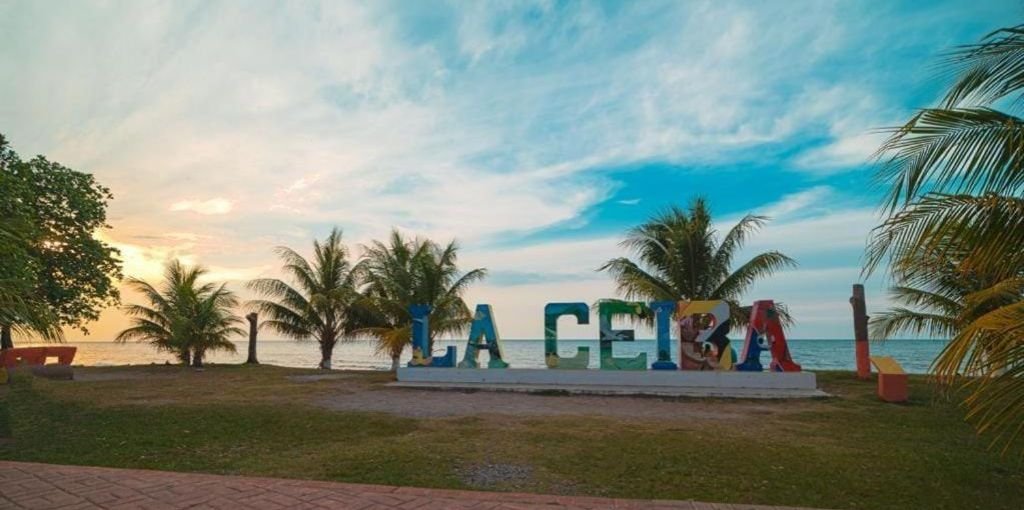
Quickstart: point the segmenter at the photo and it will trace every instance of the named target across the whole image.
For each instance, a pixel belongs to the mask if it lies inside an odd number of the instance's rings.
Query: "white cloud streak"
[[[900,17],[884,7],[850,14],[855,6],[823,2],[792,4],[634,2],[611,9],[591,3],[457,3],[450,9],[427,5],[451,19],[418,24],[413,8],[366,2],[134,2],[88,3],[9,2],[0,5],[0,67],[19,79],[0,80],[0,119],[15,148],[26,154],[43,153],[69,166],[92,172],[115,193],[109,218],[139,273],[154,274],[157,261],[175,255],[212,265],[226,278],[241,278],[275,265],[270,247],[280,244],[302,246],[334,224],[343,225],[352,244],[383,236],[391,226],[438,238],[457,237],[467,248],[465,259],[491,268],[527,273],[583,274],[616,250],[614,240],[559,241],[504,250],[489,246],[558,225],[586,225],[587,212],[612,199],[618,186],[603,169],[651,161],[685,165],[722,165],[755,160],[813,136],[821,142],[792,154],[793,169],[819,176],[849,170],[873,143],[864,130],[887,122],[902,110],[885,95],[884,76],[871,74],[892,38],[931,37],[944,9]],[[749,248],[783,247],[807,258],[826,251],[859,249],[874,213],[842,201],[835,190],[811,186],[766,209],[778,218]],[[583,295],[609,291],[607,284],[591,278]],[[193,236],[141,241],[168,232]],[[852,54],[859,59],[840,67],[835,62]],[[902,26],[897,36],[885,32],[893,23]]]
[[[175,202],[169,207],[169,211],[180,212],[186,211],[206,215],[218,215],[230,213],[234,206],[233,202],[224,198],[214,198],[206,200],[183,200]]]

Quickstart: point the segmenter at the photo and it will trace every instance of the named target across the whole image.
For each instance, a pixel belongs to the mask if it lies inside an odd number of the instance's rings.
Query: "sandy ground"
[[[793,413],[807,409],[812,403],[801,401],[673,398],[584,395],[552,395],[504,392],[419,389],[387,387],[384,380],[366,373],[330,372],[287,374],[277,380],[281,389],[290,386],[302,387],[300,398],[312,405],[332,410],[347,411],[379,412],[414,418],[436,418],[489,415],[525,417],[564,416],[597,416],[627,419],[681,421],[692,420],[733,422]],[[133,381],[157,381],[161,386],[198,375],[195,383],[208,384],[213,381],[200,382],[206,377],[190,372],[175,371],[161,374],[161,370],[81,369],[75,368],[75,380],[80,382]],[[294,403],[296,395],[293,391],[282,391],[281,396]],[[214,369],[206,374],[212,377],[231,375]],[[316,390],[305,391],[307,385],[316,386]],[[152,403],[154,398],[150,395],[145,402]],[[134,395],[126,397],[134,402]]]
[[[351,380],[359,380],[358,376],[346,374],[329,374],[292,375],[286,377],[288,380],[296,382],[314,382],[321,381],[344,380],[348,379]]]
[[[146,380],[161,379],[168,380],[175,379],[177,376],[173,374],[155,374],[147,372],[128,372],[83,370],[79,367],[75,367],[74,374],[74,380],[82,382],[117,381],[122,380]]]
[[[399,388],[387,388],[340,393],[314,400],[314,404],[335,410],[356,411],[374,411],[409,417],[424,418],[498,414],[518,416],[543,416],[582,415],[627,418],[679,420],[683,419],[732,421],[794,412],[803,408],[803,403],[768,401],[671,399],[640,397],[593,396],[553,396],[506,392],[469,392]]]

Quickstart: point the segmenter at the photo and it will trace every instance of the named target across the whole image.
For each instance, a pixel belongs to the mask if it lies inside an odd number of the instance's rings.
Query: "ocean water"
[[[158,352],[147,344],[102,342],[74,342],[78,349],[74,364],[90,366],[131,365],[174,362],[173,356]],[[799,339],[789,341],[792,357],[807,370],[855,370],[854,340],[839,340]],[[946,344],[946,340],[897,340],[871,343],[871,353],[893,356],[909,373],[925,373],[932,362]],[[315,368],[319,361],[318,345],[314,342],[304,342],[261,340],[258,344],[258,359],[263,363],[292,367]],[[375,355],[373,345],[367,341],[351,341],[337,345],[333,354],[333,367],[338,368],[361,369],[389,369],[390,359]],[[512,367],[525,368],[544,368],[544,349],[542,340],[502,340],[505,357]],[[638,340],[634,342],[621,342],[615,344],[615,356],[629,356],[646,351],[650,362],[656,358],[655,340]],[[559,340],[560,355],[572,356],[578,346],[590,346],[592,368],[597,368],[598,341],[594,340]],[[247,341],[238,341],[236,353],[215,353],[206,360],[212,363],[241,363],[246,359]],[[460,357],[464,350],[465,340],[440,340],[434,348],[441,350],[450,345],[457,346]],[[766,367],[770,359],[769,353],[762,353],[762,362]],[[673,344],[673,359],[678,359],[677,346]],[[486,353],[481,353],[481,360],[486,359]],[[410,356],[407,350],[403,362]]]

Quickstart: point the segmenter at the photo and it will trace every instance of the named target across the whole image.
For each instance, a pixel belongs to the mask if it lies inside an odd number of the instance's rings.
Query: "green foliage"
[[[0,442],[0,460],[342,481],[453,489],[505,490],[565,495],[696,500],[738,505],[751,504],[847,509],[1020,509],[1024,504],[1021,462],[989,452],[964,421],[956,404],[937,397],[921,376],[910,375],[910,403],[898,406],[878,401],[874,386],[856,381],[850,372],[817,372],[819,384],[835,398],[800,401],[675,400],[586,397],[594,412],[545,414],[564,405],[573,407],[575,397],[493,393],[447,394],[428,403],[433,411],[455,410],[456,416],[416,418],[424,403],[407,408],[391,401],[392,413],[326,409],[324,404],[338,398],[385,402],[396,397],[379,373],[353,373],[342,380],[297,381],[312,371],[268,366],[221,366],[197,372],[171,367],[95,367],[75,369],[81,377],[74,383],[38,379],[16,387],[0,388],[0,415],[8,409],[10,440]],[[498,463],[527,467],[521,480],[496,480],[497,486],[477,485],[466,474]],[[634,416],[599,416],[601,409],[633,405],[642,408]],[[642,411],[645,406],[671,407],[669,414]]]
[[[0,251],[0,278],[6,281],[5,286],[15,285],[24,302],[21,312],[8,312],[3,325],[37,331],[50,340],[59,338],[58,326],[78,327],[85,331],[84,324],[97,318],[101,309],[117,302],[119,297],[116,281],[121,277],[117,251],[94,236],[106,226],[106,205],[112,194],[90,175],[70,169],[40,156],[28,161],[21,160],[0,135],[0,197],[0,218],[5,218],[0,226],[8,240],[14,240]]]
[[[355,328],[350,311],[351,304],[358,298],[353,271],[348,260],[348,253],[342,242],[342,231],[335,227],[323,242],[314,241],[313,259],[309,261],[290,248],[278,247],[277,252],[284,263],[284,270],[291,280],[291,284],[279,279],[259,279],[249,282],[248,287],[266,299],[251,300],[247,306],[265,318],[260,326],[295,340],[316,339],[320,346],[321,356],[320,368],[329,369],[331,365],[331,354],[336,343]]]
[[[2,205],[3,213],[0,217],[0,325],[7,325],[26,333],[37,332],[41,333],[60,332],[57,328],[52,327],[53,317],[43,316],[44,309],[33,297],[33,287],[38,271],[38,264],[28,251],[33,231],[30,210],[19,200],[11,200],[9,204]],[[0,133],[0,197],[21,197],[27,194],[25,184],[11,175],[11,168],[21,162],[16,153],[10,149],[4,137]]]
[[[250,301],[247,306],[265,318],[259,326],[295,340],[316,339],[321,347],[321,368],[330,368],[331,354],[336,343],[348,335],[364,335],[377,339],[379,350],[396,360],[410,340],[411,324],[408,308],[413,304],[430,304],[434,309],[430,317],[432,337],[464,330],[473,317],[461,297],[469,285],[483,278],[485,271],[479,268],[461,275],[457,267],[457,245],[453,242],[443,247],[429,240],[407,240],[394,231],[387,245],[378,241],[364,248],[365,256],[355,267],[350,265],[340,230],[334,229],[323,242],[314,241],[314,257],[309,261],[287,246],[277,248],[290,282],[277,279],[259,279],[249,282],[248,287],[263,298]]]
[[[191,360],[194,366],[202,366],[202,361],[206,352],[220,350],[235,352],[236,348],[229,338],[245,333],[238,325],[243,321],[233,315],[233,310],[238,304],[237,297],[224,286],[198,282],[207,273],[203,267],[186,267],[176,260],[169,263],[165,270],[164,281],[159,289],[145,281],[131,277],[126,282],[149,302],[149,306],[130,304],[124,308],[125,313],[132,318],[130,327],[119,334],[115,340],[121,342],[135,340],[148,342],[159,350],[175,353],[185,365]]]
[[[892,300],[899,304],[890,310],[874,315],[870,322],[872,338],[879,340],[889,338],[898,333],[910,333],[916,336],[941,337],[955,338],[957,333],[989,312],[1013,303],[1019,299],[1012,287],[1008,287],[1014,280],[1001,281],[989,275],[963,272],[960,265],[947,258],[935,258],[931,260],[916,260],[912,268],[908,263],[905,272],[899,274],[902,285],[890,288]]]
[[[35,299],[32,292],[36,273],[36,263],[27,250],[28,224],[16,217],[11,218],[0,218],[0,325],[7,325],[22,334],[38,334],[44,338],[56,340],[61,339],[61,331],[56,325],[55,317],[48,313],[48,309]],[[0,181],[7,178],[0,173]],[[0,182],[0,188],[5,186]]]
[[[706,203],[702,198],[695,198],[686,211],[676,206],[662,212],[640,225],[629,230],[621,245],[635,255],[636,261],[623,257],[610,260],[598,269],[609,272],[615,280],[619,294],[630,300],[705,300],[720,299],[729,302],[733,328],[744,326],[749,320],[749,306],[742,306],[739,301],[752,284],[783,269],[797,266],[794,260],[778,251],[761,252],[734,269],[733,262],[736,254],[748,239],[764,226],[769,219],[763,216],[746,215],[720,239],[713,226],[711,215]],[[784,306],[779,307],[783,322],[787,324],[792,321]]]
[[[1024,254],[1021,250],[1024,233],[1024,121],[1012,113],[992,108],[996,104],[1015,109],[1020,107],[1024,85],[1024,25],[995,31],[978,44],[961,48],[947,56],[946,66],[956,77],[940,107],[922,110],[901,127],[891,129],[889,138],[878,151],[880,163],[876,179],[889,190],[886,202],[891,215],[873,231],[867,250],[865,273],[870,273],[886,262],[897,285],[893,291],[902,305],[873,320],[874,333],[883,337],[904,331],[953,337],[934,364],[933,373],[950,388],[968,388],[968,418],[1008,449],[1022,435],[1024,419]]]
[[[457,264],[458,245],[453,241],[443,246],[428,239],[405,239],[398,230],[393,230],[387,244],[377,241],[364,248],[364,259],[360,261],[355,270],[364,286],[363,297],[358,304],[361,326],[356,332],[376,338],[378,345],[378,351],[391,357],[396,363],[406,345],[410,344],[411,326],[410,306],[416,304],[431,305],[430,319],[431,349],[436,336],[465,332],[472,319],[472,314],[462,297],[469,286],[482,280],[486,275],[486,270],[480,267],[461,274]]]
[[[909,203],[930,191],[942,191],[949,193],[994,192],[1011,195],[1024,189],[1024,160],[1018,148],[1024,140],[1024,121],[1012,115],[987,108],[925,109],[913,116],[907,124],[894,130],[879,152],[880,156],[890,154],[880,167],[876,179],[889,188],[889,205],[894,208]]]

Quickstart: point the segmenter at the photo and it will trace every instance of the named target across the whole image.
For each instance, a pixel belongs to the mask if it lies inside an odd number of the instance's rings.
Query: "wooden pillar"
[[[12,327],[8,324],[0,325],[0,349],[9,349],[14,347],[12,339]]]
[[[856,353],[856,360],[857,378],[864,380],[871,378],[868,332],[868,317],[866,313],[866,305],[864,287],[860,284],[853,284],[853,294],[850,300],[853,310],[853,317]]]
[[[257,331],[257,321],[258,315],[254,312],[245,316],[249,323],[249,332],[248,355],[246,362],[246,364],[259,364],[256,353]]]

